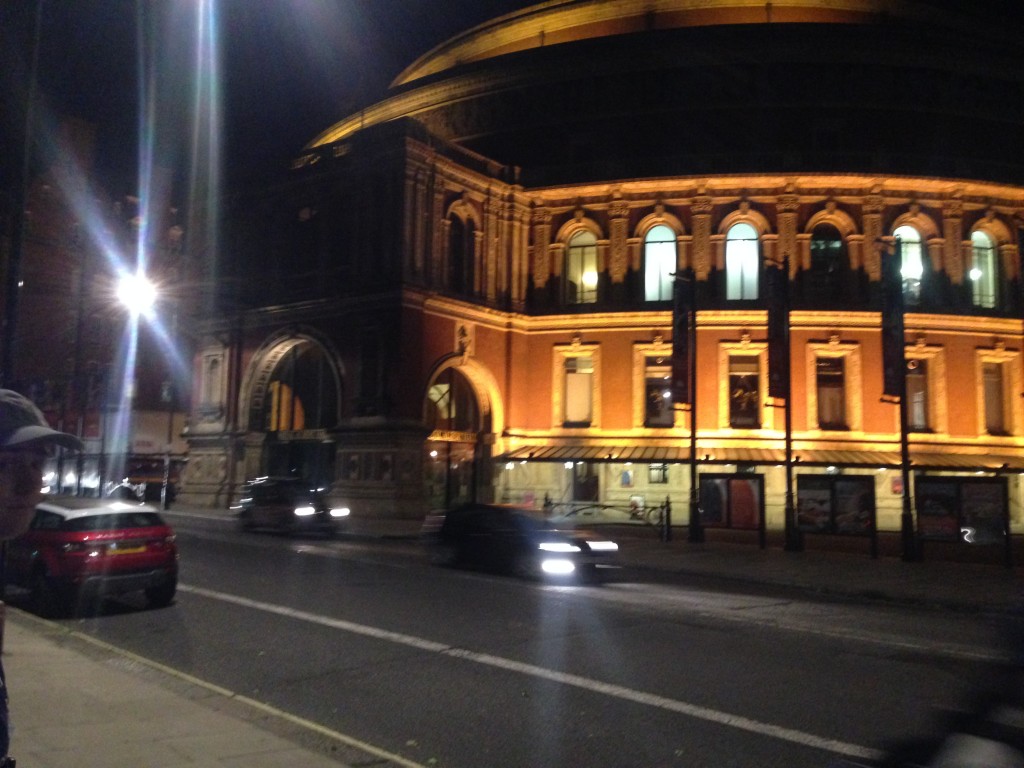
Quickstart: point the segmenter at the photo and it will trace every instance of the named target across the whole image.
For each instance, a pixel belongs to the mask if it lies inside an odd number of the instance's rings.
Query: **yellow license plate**
[[[120,547],[108,549],[108,554],[115,555],[141,553],[145,551],[145,546],[136,546],[132,547]]]

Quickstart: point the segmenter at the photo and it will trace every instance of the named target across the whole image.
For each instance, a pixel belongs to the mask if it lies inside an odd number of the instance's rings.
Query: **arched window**
[[[480,409],[473,389],[467,378],[454,368],[448,368],[441,373],[428,390],[425,418],[428,429],[468,432],[478,432],[481,428]]]
[[[915,305],[919,304],[921,295],[921,282],[924,271],[924,265],[923,248],[921,236],[917,229],[908,225],[904,225],[897,228],[894,233],[895,237],[899,238],[901,247],[901,272],[903,284],[904,300],[906,304]]]
[[[645,237],[644,254],[644,273],[645,301],[666,301],[672,299],[673,282],[677,264],[676,233],[667,225],[658,225],[651,228]]]
[[[842,286],[842,278],[846,265],[846,254],[845,245],[838,229],[830,224],[825,223],[815,226],[810,241],[810,268],[808,278],[811,298],[830,303],[836,298]]]
[[[566,303],[571,304],[593,303],[597,301],[598,278],[597,263],[597,237],[589,230],[580,230],[570,238],[566,254],[564,274]]]
[[[991,237],[983,231],[978,230],[973,232],[971,236],[972,250],[972,263],[969,275],[971,280],[972,290],[972,300],[975,307],[990,309],[996,307],[998,291],[998,280],[999,276],[995,245]]]
[[[758,298],[758,288],[760,264],[758,234],[754,227],[748,223],[740,222],[730,228],[726,236],[726,299],[731,300],[749,300]]]
[[[474,290],[475,266],[475,231],[472,222],[464,222],[457,216],[452,216],[450,219],[449,234],[450,283],[452,291],[463,294],[470,293]]]

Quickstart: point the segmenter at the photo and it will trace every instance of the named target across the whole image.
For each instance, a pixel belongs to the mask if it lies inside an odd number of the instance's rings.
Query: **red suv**
[[[144,591],[150,605],[158,608],[170,604],[176,592],[178,569],[178,552],[174,534],[153,505],[88,498],[48,497],[39,504],[29,530],[9,543],[6,568],[6,582],[30,590],[33,609],[43,615],[56,615],[76,611],[83,603],[107,595]]]

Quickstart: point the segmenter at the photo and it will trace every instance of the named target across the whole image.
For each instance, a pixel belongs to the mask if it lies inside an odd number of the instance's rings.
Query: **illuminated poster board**
[[[754,530],[760,529],[763,518],[764,492],[764,479],[762,475],[741,474],[719,475],[701,474],[699,487],[701,522],[702,526]]]
[[[821,533],[869,536],[874,531],[875,508],[874,477],[857,475],[799,475],[797,479],[797,517],[799,529],[807,533]]]
[[[958,541],[978,545],[1005,544],[1008,540],[1008,502],[1006,481],[1002,478],[920,477],[915,482],[918,534],[923,539],[941,541]]]

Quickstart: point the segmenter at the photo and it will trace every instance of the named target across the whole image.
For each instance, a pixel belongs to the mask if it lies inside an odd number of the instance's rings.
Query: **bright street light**
[[[156,288],[152,282],[141,273],[124,275],[120,280],[117,289],[117,296],[120,302],[134,315],[145,315],[150,312],[156,302]]]

